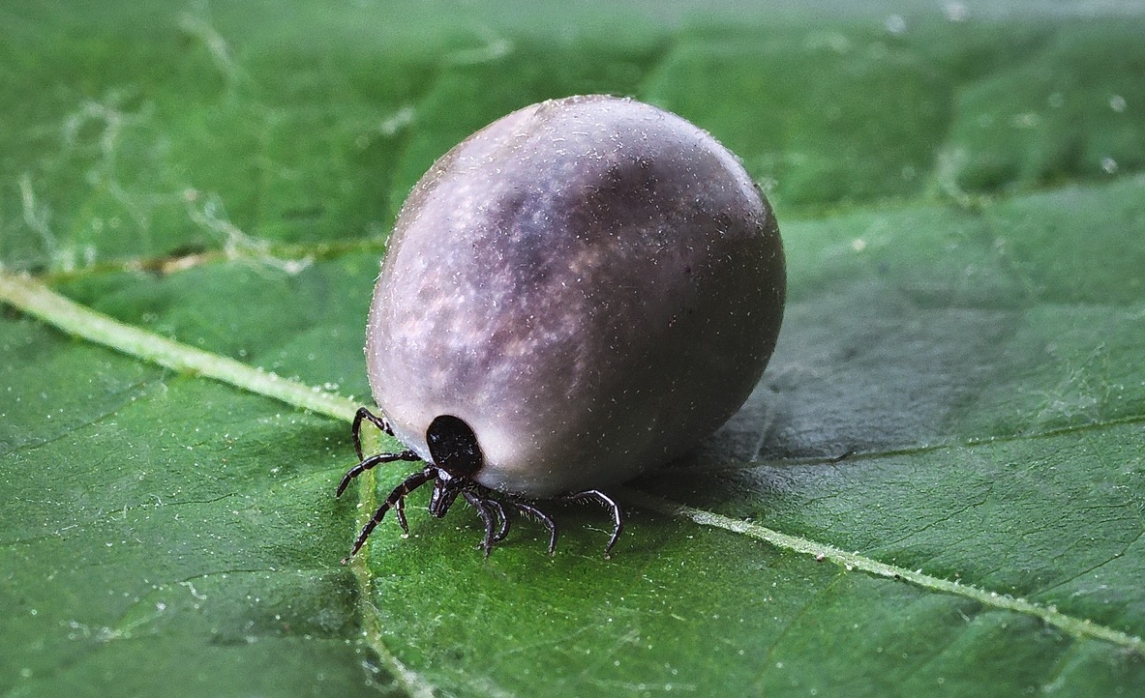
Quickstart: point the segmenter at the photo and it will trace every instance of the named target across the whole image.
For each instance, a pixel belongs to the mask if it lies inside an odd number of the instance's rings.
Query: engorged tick
[[[633,478],[679,456],[713,432],[742,405],[758,381],[773,350],[784,310],[785,272],[781,238],[771,208],[740,162],[711,136],[678,116],[633,100],[596,95],[553,100],[523,108],[485,127],[442,156],[412,190],[394,225],[369,314],[366,349],[370,386],[381,416],[361,407],[351,429],[360,462],[341,479],[338,495],[363,471],[392,461],[426,461],[389,494],[354,541],[353,556],[390,509],[408,534],[404,497],[422,485],[432,483],[429,511],[442,518],[459,495],[476,509],[484,525],[484,555],[508,535],[512,510],[539,521],[548,529],[550,554],[556,549],[557,526],[535,501],[553,498],[600,503],[609,509],[614,524],[606,555],[624,528],[621,507],[601,489]],[[399,439],[409,450],[363,457],[360,434],[364,421]]]

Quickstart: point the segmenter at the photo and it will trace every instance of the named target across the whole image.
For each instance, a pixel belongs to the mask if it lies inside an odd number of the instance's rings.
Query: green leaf
[[[7,695],[772,695],[1136,695],[1145,683],[1145,362],[1145,16],[1131,7],[1109,17],[1050,4],[883,2],[844,12],[824,2],[760,7],[588,2],[562,9],[532,4],[156,3],[14,3],[0,12],[0,199],[0,636],[0,693]],[[531,101],[583,92],[625,93],[682,113],[735,150],[775,203],[789,260],[790,298],[777,353],[746,407],[694,454],[618,491],[629,521],[610,560],[601,554],[611,524],[600,509],[543,503],[562,526],[557,555],[547,556],[544,527],[522,520],[486,562],[478,550],[480,522],[465,506],[434,520],[420,491],[410,498],[410,538],[387,519],[351,564],[340,565],[361,522],[409,471],[397,464],[366,475],[339,500],[333,489],[355,459],[347,421],[369,398],[361,350],[366,311],[387,231],[409,187],[439,155],[476,128]]]

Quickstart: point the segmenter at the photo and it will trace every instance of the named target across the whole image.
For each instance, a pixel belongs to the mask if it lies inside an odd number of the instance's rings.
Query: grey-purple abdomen
[[[741,406],[759,379],[775,345],[784,307],[785,273],[781,241],[772,211],[736,158],[706,133],[674,114],[632,100],[589,95],[545,102],[521,109],[479,131],[444,155],[416,185],[395,224],[371,306],[366,349],[372,395],[401,441],[428,460],[426,430],[436,416],[453,415],[465,421],[475,433],[486,464],[473,478],[487,487],[531,497],[544,497],[622,482],[678,456],[709,435]]]

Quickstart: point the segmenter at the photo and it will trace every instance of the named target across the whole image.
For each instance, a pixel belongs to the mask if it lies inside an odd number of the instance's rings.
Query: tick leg
[[[554,555],[557,538],[557,528],[555,522],[547,514],[531,504],[520,500],[512,499],[509,503],[524,515],[543,524],[548,529],[550,536],[548,551],[550,555]]]
[[[623,514],[621,509],[615,501],[601,491],[592,489],[565,496],[565,499],[572,501],[581,501],[594,500],[610,510],[614,525],[612,534],[605,551],[606,558],[618,539],[623,529]]]
[[[493,542],[498,543],[504,540],[508,533],[510,528],[510,521],[502,504],[498,501],[491,498],[484,499],[497,514],[500,522],[500,527],[497,533],[494,537]]]
[[[397,461],[417,461],[422,460],[412,449],[396,453],[378,454],[365,459],[351,469],[343,476],[335,496],[340,496],[348,486],[351,480],[380,464]]]
[[[413,491],[435,477],[437,470],[431,466],[427,466],[423,471],[413,474],[395,488],[362,529],[353,546],[347,560],[359,551],[371,533],[382,520],[389,509],[400,507],[404,498]]]
[[[403,530],[404,534],[408,537],[410,533],[408,522],[406,517],[404,505],[405,501],[404,497],[398,499],[394,507],[396,517]]]
[[[363,420],[367,420],[373,424],[381,431],[391,436],[394,436],[391,426],[385,418],[374,415],[367,407],[360,407],[356,413],[352,425],[352,435],[357,455],[359,460],[363,460],[363,454],[360,435],[361,425]]]
[[[485,527],[485,535],[481,546],[484,551],[485,558],[489,557],[496,536],[495,529],[495,520],[499,513],[503,521],[504,511],[500,504],[489,499],[482,498],[466,489],[462,494],[466,501],[477,510]]]

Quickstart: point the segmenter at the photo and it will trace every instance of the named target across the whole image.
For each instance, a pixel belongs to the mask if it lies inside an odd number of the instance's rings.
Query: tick
[[[772,354],[783,317],[786,263],[772,208],[737,158],[704,131],[672,113],[633,100],[597,95],[547,101],[515,111],[475,133],[440,158],[413,188],[394,225],[370,307],[365,351],[372,394],[380,415],[362,407],[351,430],[360,462],[346,473],[337,490],[339,496],[360,473],[387,462],[425,462],[391,492],[361,531],[350,554],[355,554],[391,509],[406,533],[405,496],[432,483],[429,512],[442,518],[459,496],[473,507],[484,524],[484,555],[507,537],[514,512],[536,520],[548,529],[550,554],[555,550],[558,528],[537,502],[553,498],[602,504],[611,514],[612,532],[604,552],[610,553],[624,527],[622,509],[604,490],[662,465],[686,452],[722,425],[747,399]],[[408,450],[363,456],[360,431],[365,422],[398,439]]]

